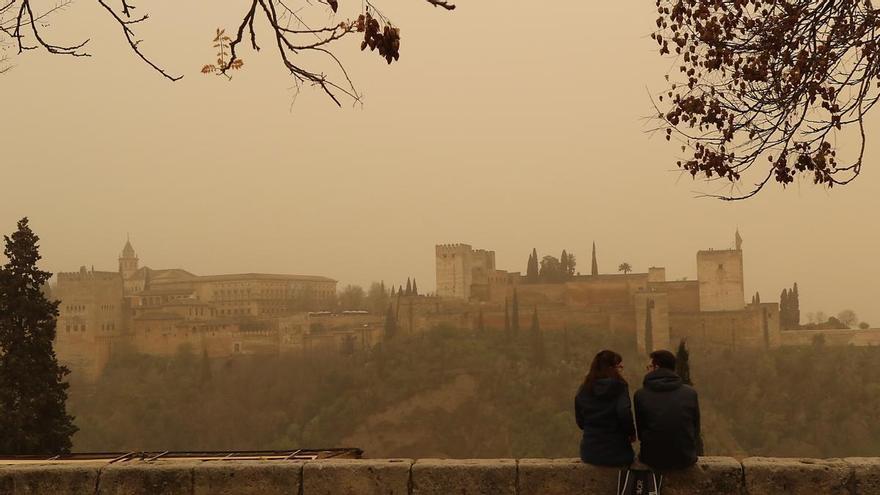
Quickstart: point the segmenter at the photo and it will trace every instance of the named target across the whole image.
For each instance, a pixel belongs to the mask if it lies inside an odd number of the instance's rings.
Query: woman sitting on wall
[[[614,351],[604,350],[596,355],[584,380],[575,397],[575,414],[577,425],[583,432],[580,448],[580,456],[584,463],[605,466],[628,466],[634,461],[634,451],[631,444],[635,441],[635,432],[628,386],[621,373],[623,369],[622,357]]]

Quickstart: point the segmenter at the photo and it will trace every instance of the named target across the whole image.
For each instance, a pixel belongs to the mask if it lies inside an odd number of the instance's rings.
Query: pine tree
[[[518,294],[516,289],[514,289],[512,305],[511,325],[511,329],[514,335],[517,335],[519,332],[519,309]]]
[[[412,295],[416,296],[420,295],[418,293],[418,289],[416,280],[417,279],[413,278],[412,291]]]
[[[689,350],[687,346],[686,339],[681,339],[676,354],[676,372],[681,378],[683,383],[689,386],[694,386],[691,377],[689,361]],[[697,455],[700,456],[704,455],[704,446],[701,432],[697,432],[699,433],[697,440]]]
[[[509,300],[506,296],[505,300],[504,317],[504,328],[505,334],[510,334],[511,330],[511,324],[509,310]]]
[[[69,385],[63,380],[70,370],[58,364],[52,344],[55,337],[59,301],[48,301],[42,289],[52,274],[38,269],[36,264],[40,260],[38,238],[28,226],[28,221],[25,217],[17,223],[18,230],[10,236],[4,236],[7,262],[0,270],[0,377],[0,453],[13,455],[32,454],[57,454],[70,452],[71,437],[77,430],[73,423],[73,417],[67,414],[65,404]]]
[[[410,296],[412,293],[412,286],[410,278],[408,276],[407,280],[405,296]]]

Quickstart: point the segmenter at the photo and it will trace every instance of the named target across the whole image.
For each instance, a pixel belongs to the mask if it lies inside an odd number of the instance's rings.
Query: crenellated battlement
[[[468,244],[460,243],[454,243],[452,244],[439,244],[435,246],[435,249],[438,254],[446,254],[464,252],[473,251],[472,246]]]

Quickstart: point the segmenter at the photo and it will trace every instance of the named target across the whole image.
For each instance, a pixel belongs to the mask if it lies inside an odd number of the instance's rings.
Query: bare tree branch
[[[865,150],[864,116],[880,98],[876,84],[880,75],[880,34],[880,11],[874,9],[869,0],[655,0],[658,8],[657,31],[652,35],[663,55],[674,54],[679,76],[670,78],[672,84],[655,102],[656,116],[668,140],[677,135],[693,154],[677,164],[694,177],[721,178],[739,184],[746,172],[756,167],[763,169],[762,178],[748,194],[723,196],[724,200],[751,198],[772,180],[785,186],[800,174],[810,174],[814,183],[829,186],[849,184],[860,172]],[[855,123],[860,143],[855,157],[842,161],[837,152],[836,136]]]

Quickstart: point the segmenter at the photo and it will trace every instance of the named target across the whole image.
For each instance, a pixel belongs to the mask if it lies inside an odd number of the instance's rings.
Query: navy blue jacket
[[[644,379],[643,387],[636,392],[634,398],[636,422],[640,444],[639,460],[657,471],[683,469],[697,462],[697,444],[700,433],[700,413],[697,392],[690,386],[683,384],[682,380],[674,371],[661,368],[647,374]]]
[[[587,463],[604,466],[627,466],[634,461],[634,452],[629,438],[635,434],[631,404],[627,385],[622,381],[610,378],[596,380],[591,394],[581,387],[575,398],[575,415],[577,424],[583,432],[580,448],[581,459]]]

